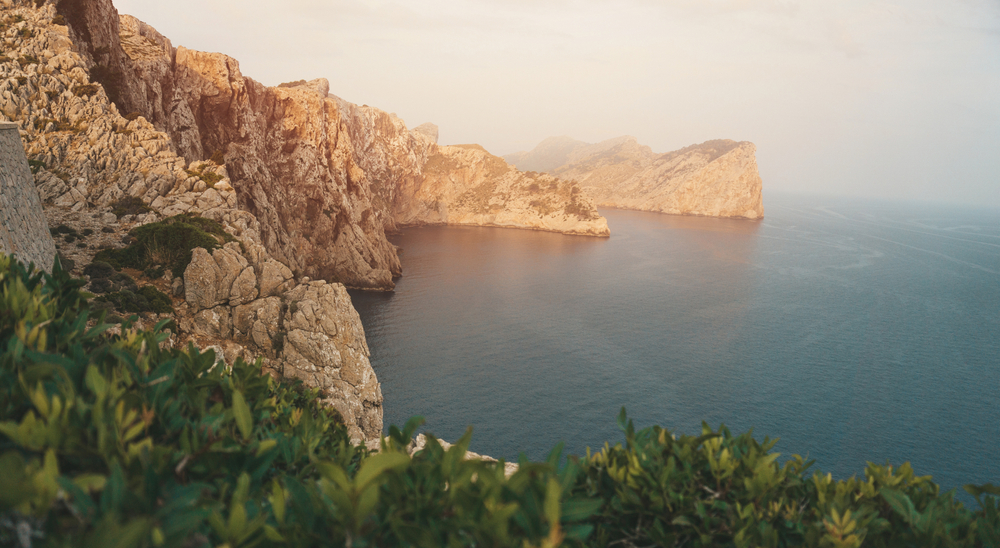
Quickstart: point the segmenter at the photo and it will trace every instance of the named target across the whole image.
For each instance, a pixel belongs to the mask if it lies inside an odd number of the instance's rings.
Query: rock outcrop
[[[592,145],[560,138],[547,139],[534,151],[505,156],[507,160],[521,167],[538,164],[546,166],[548,172],[561,178],[578,181],[584,192],[595,200],[598,206],[669,213],[757,219],[763,217],[762,184],[758,171],[753,143],[727,140],[715,140],[662,154],[655,154],[649,147],[641,145],[632,137],[620,137]],[[550,167],[557,160],[564,160],[560,166]]]
[[[405,180],[399,192],[393,214],[398,223],[405,225],[440,224],[526,228],[584,235],[609,236],[606,220],[598,214],[592,200],[584,195],[575,184],[542,173],[517,171],[501,158],[490,154],[478,145],[436,146],[421,173]]]
[[[24,151],[17,124],[0,122],[0,253],[10,253],[26,264],[32,263],[45,270],[50,270],[53,264],[56,252],[55,244],[50,234],[42,207]]]

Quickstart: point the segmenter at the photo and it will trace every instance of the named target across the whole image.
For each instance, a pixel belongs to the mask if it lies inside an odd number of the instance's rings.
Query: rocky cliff
[[[715,140],[658,155],[631,137],[625,136],[590,145],[561,138],[546,140],[534,151],[509,155],[504,158],[520,167],[540,163],[545,165],[550,173],[561,178],[578,181],[581,188],[600,206],[678,214],[687,214],[755,219],[763,217],[762,184],[758,171],[753,143],[727,140]],[[561,165],[552,168],[553,159],[564,159]]]
[[[42,207],[25,154],[17,124],[0,122],[0,253],[10,253],[26,264],[33,263],[41,269],[50,270],[53,264],[56,252],[55,245],[49,231]]]
[[[225,361],[263,356],[265,369],[277,375],[302,379],[306,386],[318,388],[325,399],[341,412],[353,440],[378,440],[382,426],[382,394],[368,358],[369,353],[360,321],[342,284],[298,276],[265,248],[264,226],[253,213],[239,208],[239,199],[226,166],[210,161],[189,162],[175,153],[171,137],[157,129],[142,116],[122,117],[103,86],[90,82],[87,56],[77,51],[63,17],[51,5],[15,4],[7,0],[0,11],[0,37],[8,47],[0,60],[0,112],[20,128],[26,154],[34,161],[34,180],[50,226],[67,232],[56,241],[59,251],[77,264],[76,275],[82,275],[98,249],[122,246],[132,228],[183,213],[195,214],[217,221],[235,241],[211,252],[195,248],[192,261],[180,277],[130,271],[136,281],[171,292],[177,328],[169,342],[180,346],[191,340],[204,347],[212,346]],[[307,96],[290,102],[311,105],[326,104],[325,95],[311,89],[276,92]],[[164,317],[147,314],[139,321],[148,323]]]
[[[121,112],[140,114],[171,138],[172,149],[189,162],[214,157],[225,162],[240,208],[259,218],[264,246],[273,256],[290,267],[294,274],[342,282],[351,287],[389,290],[402,269],[395,249],[387,240],[384,231],[396,228],[395,210],[407,210],[398,189],[403,182],[419,177],[436,143],[427,132],[409,132],[401,119],[371,107],[354,105],[329,94],[329,84],[323,79],[267,87],[242,74],[237,61],[222,54],[199,52],[175,46],[148,25],[128,16],[117,17],[109,0],[70,3],[65,0],[58,5],[71,30],[71,35],[88,53],[83,56]],[[552,222],[538,227],[534,217],[500,225],[551,229]],[[597,210],[589,210],[579,223],[589,226]],[[565,222],[570,234],[590,231]],[[505,217],[516,218],[520,211],[511,211]]]
[[[176,47],[149,26],[128,16],[119,17],[109,0],[37,2],[0,0],[0,119],[17,123],[50,227],[66,231],[55,241],[60,253],[75,263],[80,276],[99,250],[132,242],[131,229],[185,213],[216,221],[235,241],[215,250],[196,249],[184,274],[131,271],[114,274],[170,292],[178,328],[171,343],[213,346],[226,361],[263,355],[265,369],[317,388],[341,412],[353,438],[372,440],[381,434],[382,395],[370,361],[362,327],[343,286],[388,290],[401,270],[397,253],[384,234],[398,224],[470,223],[554,230],[574,234],[608,234],[605,222],[574,184],[535,174],[522,174],[478,147],[439,147],[436,127],[426,124],[409,131],[400,118],[371,107],[353,105],[330,94],[326,80],[301,81],[270,88],[242,75],[234,58]]]
[[[421,173],[404,179],[392,212],[398,223],[406,225],[436,224],[490,226],[536,229],[583,235],[609,236],[607,221],[598,214],[592,200],[584,195],[575,184],[545,174],[519,171],[500,158],[490,154],[479,145],[435,146]]]

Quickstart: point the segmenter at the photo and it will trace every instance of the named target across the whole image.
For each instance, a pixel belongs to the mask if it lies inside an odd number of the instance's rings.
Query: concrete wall
[[[33,262],[38,267],[48,271],[52,268],[56,252],[55,244],[50,234],[39,196],[25,154],[17,123],[0,122],[0,252],[11,253],[25,264]]]

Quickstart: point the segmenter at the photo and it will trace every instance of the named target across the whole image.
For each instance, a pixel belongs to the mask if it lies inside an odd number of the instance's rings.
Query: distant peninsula
[[[545,172],[566,180],[577,182],[584,193],[602,207],[680,214],[758,219],[763,217],[762,184],[755,157],[756,146],[749,141],[713,140],[658,155],[631,136],[623,136],[592,144],[562,136],[545,139],[531,151],[508,154],[503,158],[520,170]]]

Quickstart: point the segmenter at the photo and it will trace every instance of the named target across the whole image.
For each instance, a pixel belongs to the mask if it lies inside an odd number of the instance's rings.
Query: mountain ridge
[[[534,150],[509,154],[503,157],[518,168],[545,167],[544,171],[558,177],[580,183],[581,189],[599,206],[666,213],[758,219],[763,217],[762,185],[755,157],[756,146],[749,142],[717,139],[663,153],[655,153],[632,136],[621,136],[592,144],[565,137],[554,137],[543,140]]]

